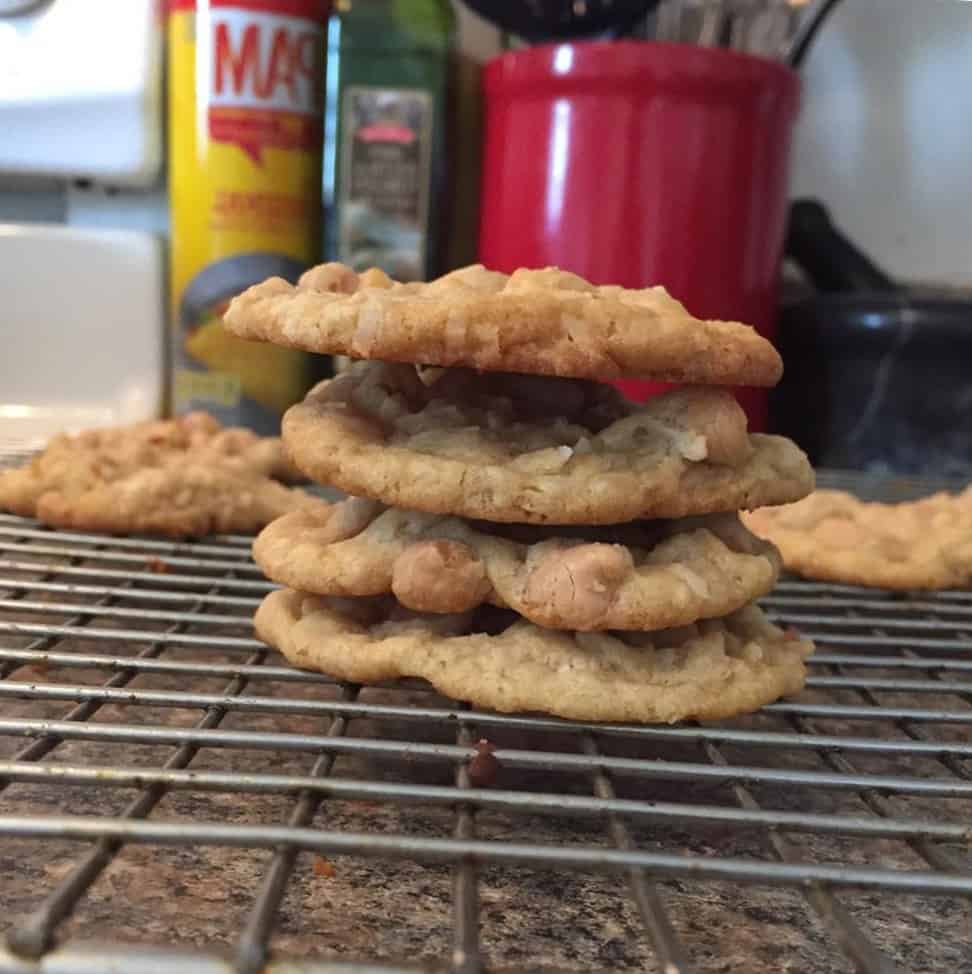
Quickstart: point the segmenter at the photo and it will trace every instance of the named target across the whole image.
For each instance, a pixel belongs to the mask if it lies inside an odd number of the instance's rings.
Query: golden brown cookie
[[[244,428],[225,428],[212,416],[203,412],[194,412],[169,420],[148,421],[128,426],[92,429],[74,435],[62,434],[54,437],[42,452],[24,467],[0,473],[0,508],[25,516],[34,516],[38,499],[49,490],[78,494],[97,484],[112,482],[133,472],[187,458],[203,463],[217,463],[238,469],[242,472],[268,476],[286,482],[297,482],[304,477],[292,464],[279,438],[264,438]]]
[[[867,503],[839,490],[819,490],[798,503],[772,509],[756,510],[744,516],[749,528],[778,546],[788,569],[812,579],[901,590],[916,589],[965,588],[972,586],[972,488],[959,495],[941,493],[913,502],[893,504]]]
[[[268,478],[242,472],[232,467],[181,460],[159,467],[138,470],[118,480],[96,484],[79,493],[46,492],[37,500],[36,517],[44,523],[61,528],[119,534],[155,534],[176,537],[198,537],[219,533],[254,533],[281,515],[305,508],[311,508],[322,502],[297,488],[287,487]]]
[[[26,466],[0,473],[0,508],[54,525],[115,532],[144,531],[183,535],[204,533],[217,524],[220,530],[248,531],[259,529],[271,519],[308,503],[307,494],[288,490],[268,478],[294,480],[302,477],[290,462],[279,439],[259,437],[247,429],[224,428],[211,416],[204,413],[194,413],[171,420],[146,422],[126,427],[89,430],[73,436],[59,435]],[[233,482],[249,499],[244,503],[233,503],[228,492]],[[204,515],[202,508],[208,503],[211,509]]]
[[[320,385],[283,417],[283,437],[295,464],[315,481],[396,507],[502,522],[600,524],[659,517],[670,518],[789,502],[805,496],[813,487],[813,474],[805,455],[786,438],[746,434],[746,416],[727,390],[691,386],[661,395],[641,406],[630,403],[612,387],[588,381],[455,370],[418,374],[412,366],[360,362],[337,378]]]
[[[513,610],[540,626],[588,631],[612,629],[653,630],[688,624],[700,619],[726,615],[770,591],[781,568],[777,551],[744,529],[735,513],[584,529],[521,526],[505,532],[501,525],[386,508],[371,501],[352,499],[288,514],[265,527],[254,543],[254,557],[268,578],[300,591],[331,596],[360,596],[392,593],[406,607],[421,612],[450,613],[467,611],[487,601]]]
[[[48,454],[63,450],[75,453],[79,450],[92,450],[113,456],[122,465],[128,457],[134,467],[142,466],[154,456],[188,453],[194,458],[233,462],[245,471],[268,476],[284,482],[297,482],[303,477],[290,461],[281,440],[276,437],[263,437],[244,427],[225,427],[212,415],[202,411],[195,411],[171,419],[148,421],[131,425],[87,430],[75,435],[60,435],[51,441],[44,452]]]
[[[661,287],[631,290],[615,286],[596,286],[571,273],[552,268],[517,271],[509,276],[474,264],[428,283],[395,283],[378,270],[360,276],[341,264],[325,264],[307,271],[296,286],[276,277],[248,289],[232,301],[223,321],[233,335],[316,352],[379,360],[587,378],[638,376],[686,383],[773,386],[783,373],[781,359],[771,344],[746,325],[730,322],[697,320]]]
[[[751,712],[783,695],[799,692],[805,679],[804,658],[812,652],[813,645],[773,626],[756,606],[749,606],[725,618],[653,633],[579,633],[541,628],[498,609],[458,615],[419,615],[403,609],[389,598],[343,600],[309,596],[287,589],[271,593],[259,607],[254,623],[259,637],[280,651],[296,666],[325,672],[342,681],[372,683],[404,677],[424,678],[446,696],[503,712],[541,711],[572,719],[602,721],[673,722],[686,719],[714,720]]]

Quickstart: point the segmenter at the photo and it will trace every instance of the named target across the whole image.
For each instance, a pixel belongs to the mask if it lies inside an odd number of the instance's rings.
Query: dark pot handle
[[[823,292],[900,291],[899,286],[858,249],[834,226],[825,207],[815,199],[794,200],[790,208],[785,250],[786,255],[802,268],[816,288]]]

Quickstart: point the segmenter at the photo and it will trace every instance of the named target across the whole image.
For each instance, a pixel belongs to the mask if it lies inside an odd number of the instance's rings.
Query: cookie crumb
[[[319,856],[315,856],[313,862],[312,868],[315,875],[320,877],[329,878],[333,877],[336,871],[334,866],[326,859]]]
[[[470,761],[467,768],[471,786],[479,788],[490,787],[495,781],[499,768],[499,763],[494,754],[495,746],[486,739],[480,739],[476,745],[476,753]]]
[[[166,562],[159,558],[149,558],[146,563],[146,568],[149,572],[157,574],[169,574],[170,568]]]
[[[42,680],[46,679],[49,671],[49,658],[45,656],[25,666],[25,673],[30,674],[31,678],[36,678]]]
[[[784,641],[797,641],[802,638],[799,630],[792,626],[784,627]]]

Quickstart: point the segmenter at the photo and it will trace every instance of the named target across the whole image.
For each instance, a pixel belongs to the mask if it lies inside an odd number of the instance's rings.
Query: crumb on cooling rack
[[[333,877],[336,871],[334,866],[326,859],[320,856],[315,856],[313,862],[312,868],[315,875],[320,877],[327,878]]]
[[[499,768],[499,763],[494,754],[495,746],[486,739],[480,739],[476,745],[476,753],[469,762],[467,768],[471,786],[479,788],[489,787],[495,781]]]
[[[45,656],[27,664],[24,668],[24,673],[32,678],[43,680],[47,678],[49,670],[49,658]]]
[[[160,574],[165,574],[169,573],[170,569],[169,565],[162,559],[153,557],[148,559],[146,562],[146,567],[149,572]]]

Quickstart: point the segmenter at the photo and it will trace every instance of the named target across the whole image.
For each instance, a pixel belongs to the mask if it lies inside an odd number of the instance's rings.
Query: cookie
[[[639,522],[610,528],[578,529],[521,526],[505,533],[499,525],[386,508],[369,500],[354,499],[291,513],[271,523],[256,539],[253,550],[256,561],[270,579],[303,592],[336,596],[362,596],[392,593],[403,606],[420,612],[451,613],[468,611],[485,602],[512,609],[539,626],[587,631],[612,629],[653,630],[688,624],[702,618],[728,615],[772,589],[781,568],[777,551],[744,529],[734,513],[671,521]]]
[[[232,462],[248,472],[265,475],[284,482],[298,482],[303,477],[289,460],[281,440],[276,437],[262,437],[248,429],[240,427],[225,427],[212,415],[202,411],[195,411],[172,419],[147,421],[131,425],[87,430],[75,435],[63,435],[53,438],[44,452],[91,450],[101,451],[115,456],[119,463],[129,456],[134,466],[144,465],[154,455],[189,453],[200,458]]]
[[[805,496],[813,487],[813,474],[805,455],[786,438],[747,434],[745,414],[727,390],[688,386],[635,405],[610,386],[588,381],[450,370],[419,374],[413,366],[361,362],[333,380],[321,384],[283,416],[283,437],[295,464],[313,480],[396,507],[501,522],[603,524],[646,518],[671,518],[789,502]]]
[[[966,588],[972,586],[972,488],[959,495],[941,493],[913,502],[893,504],[867,503],[839,490],[819,490],[798,503],[773,509],[760,509],[744,516],[750,529],[778,546],[787,568],[810,579],[899,590],[921,589]]]
[[[0,474],[0,508],[25,516],[35,516],[38,499],[50,490],[80,492],[101,483],[111,482],[141,469],[161,466],[172,460],[190,457],[202,463],[218,463],[239,469],[243,473],[263,475],[286,482],[298,482],[304,477],[292,464],[279,438],[264,438],[244,428],[225,428],[212,416],[203,412],[194,412],[174,419],[143,422],[134,425],[87,430],[74,435],[62,434],[54,437],[42,452],[27,465]]]
[[[190,536],[217,530],[249,531],[258,529],[275,517],[309,503],[308,496],[273,482],[270,477],[293,481],[302,477],[290,462],[279,439],[259,437],[247,429],[223,428],[212,416],[196,412],[179,418],[58,436],[26,466],[0,473],[0,508],[56,526],[116,532],[149,532]],[[246,501],[234,500],[230,493],[233,483]]]
[[[304,508],[312,508],[322,502],[297,488],[290,488],[265,477],[243,473],[232,467],[181,461],[161,467],[140,469],[115,481],[98,483],[81,491],[48,490],[36,502],[36,518],[54,527],[114,534],[155,534],[176,537],[196,537],[225,533],[254,533],[277,517]]]
[[[509,276],[474,264],[428,283],[395,283],[378,270],[360,276],[341,264],[325,264],[307,271],[295,286],[274,277],[248,289],[233,300],[223,320],[229,333],[314,352],[378,360],[600,379],[636,376],[683,383],[774,386],[782,375],[782,361],[772,345],[747,325],[730,322],[697,320],[661,287],[631,290],[615,286],[596,286],[571,273],[552,268],[517,271]]]
[[[750,606],[723,618],[653,633],[575,633],[538,627],[506,611],[490,609],[459,615],[421,615],[403,609],[389,598],[341,600],[281,590],[271,593],[258,609],[254,623],[259,637],[282,652],[292,664],[356,683],[372,683],[404,677],[424,678],[445,696],[502,712],[540,711],[575,720],[669,723],[685,719],[715,720],[751,712],[783,695],[799,692],[805,680],[804,658],[812,652],[812,644],[771,625],[758,607]]]

